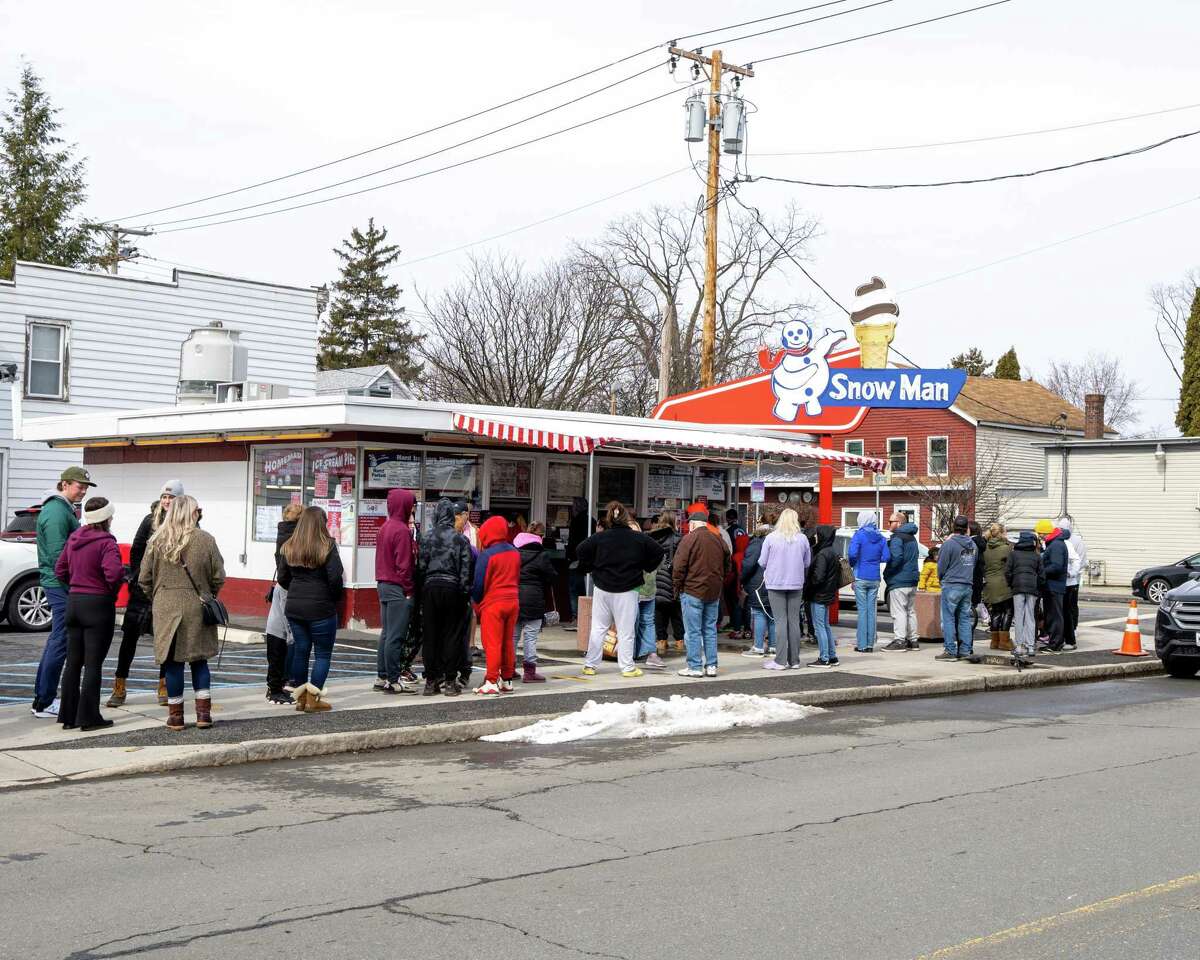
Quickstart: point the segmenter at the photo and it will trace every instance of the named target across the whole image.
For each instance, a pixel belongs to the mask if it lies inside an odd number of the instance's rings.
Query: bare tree
[[[1121,362],[1117,357],[1100,353],[1090,353],[1081,361],[1051,361],[1048,373],[1041,382],[1049,390],[1068,402],[1082,409],[1084,405],[1084,395],[1092,393],[1104,394],[1106,398],[1105,413],[1106,422],[1119,431],[1137,420],[1137,405],[1142,395],[1140,384],[1124,375]]]
[[[961,515],[976,519],[985,527],[993,521],[1004,523],[1009,519],[1020,497],[1020,491],[1008,487],[1011,480],[1011,463],[1004,445],[994,438],[978,438],[973,457],[971,450],[952,450],[945,475],[905,478],[906,493],[931,517],[930,527],[936,539],[941,540],[950,535],[954,516]]]
[[[424,393],[428,398],[531,408],[564,409],[608,409],[611,388],[620,384],[613,372],[619,352],[622,317],[611,305],[610,290],[590,272],[560,260],[534,272],[510,258],[472,258],[465,278],[436,298],[420,297],[429,321],[420,354],[425,366]]]
[[[658,380],[662,331],[672,317],[670,306],[675,306],[671,345],[670,392],[677,393],[699,386],[704,281],[702,219],[698,210],[657,207],[613,222],[598,241],[578,245],[581,263],[610,287],[613,303],[623,322],[623,338],[652,383]],[[750,213],[727,211],[727,222],[722,225],[718,255],[716,333],[714,373],[718,380],[747,375],[756,369],[757,348],[777,318],[799,314],[810,308],[800,301],[776,304],[767,295],[768,278],[790,265],[788,254],[804,260],[806,243],[817,233],[817,222],[791,206],[768,228],[779,242],[774,242]],[[649,395],[639,384],[637,395]]]
[[[1191,269],[1182,281],[1172,284],[1157,284],[1150,290],[1150,298],[1155,310],[1155,331],[1161,349],[1177,379],[1182,383],[1182,359],[1187,323],[1192,303],[1200,283],[1200,269]]]

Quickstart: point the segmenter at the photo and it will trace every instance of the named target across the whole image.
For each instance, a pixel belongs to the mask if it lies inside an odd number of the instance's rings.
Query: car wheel
[[[23,631],[40,631],[48,628],[51,620],[51,609],[44,589],[35,576],[17,584],[10,593],[7,605],[7,619],[13,628]]]
[[[1147,583],[1145,589],[1147,599],[1156,605],[1161,603],[1166,594],[1171,588],[1169,582],[1162,578],[1155,578]]]
[[[1194,677],[1200,669],[1200,659],[1192,657],[1181,657],[1163,656],[1162,661],[1163,667],[1169,675],[1175,678],[1185,679]]]

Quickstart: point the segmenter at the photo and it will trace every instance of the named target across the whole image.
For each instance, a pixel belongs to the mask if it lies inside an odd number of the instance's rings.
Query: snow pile
[[[529,726],[498,734],[482,737],[483,741],[554,744],[589,738],[629,739],[661,737],[718,732],[736,727],[750,727],[799,720],[824,712],[821,708],[801,705],[773,698],[742,694],[725,694],[709,698],[697,698],[675,695],[668,700],[657,698],[630,703],[588,701],[581,710],[554,719],[539,721]]]

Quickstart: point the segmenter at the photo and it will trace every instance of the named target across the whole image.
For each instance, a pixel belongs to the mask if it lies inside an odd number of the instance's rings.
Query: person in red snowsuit
[[[479,529],[479,544],[481,551],[476,563],[472,599],[480,620],[480,632],[486,660],[485,682],[475,690],[477,694],[488,695],[513,692],[513,679],[515,675],[515,650],[512,640],[519,610],[520,553],[508,540],[508,523],[502,516],[494,516],[485,521]]]

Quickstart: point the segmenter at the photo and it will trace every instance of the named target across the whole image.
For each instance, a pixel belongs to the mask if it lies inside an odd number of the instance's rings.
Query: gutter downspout
[[[14,379],[11,385],[11,402],[10,407],[12,424],[11,429],[13,440],[18,441],[23,441],[23,393],[21,383]]]
[[[1069,450],[1065,445],[1062,450],[1061,507],[1059,514],[1060,517],[1069,516],[1068,507]]]

